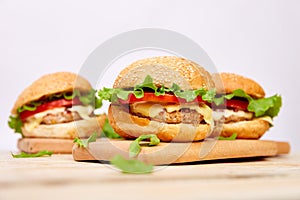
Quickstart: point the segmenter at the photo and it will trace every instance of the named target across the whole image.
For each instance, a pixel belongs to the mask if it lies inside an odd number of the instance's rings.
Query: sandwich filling
[[[220,123],[226,123],[226,124],[244,121],[248,121],[256,119],[260,119],[266,121],[271,125],[272,125],[272,117],[268,115],[257,115],[257,112],[249,111],[249,104],[250,104],[246,98],[236,97],[235,98],[227,99],[226,102],[221,103],[223,104],[215,105],[215,108],[214,119]],[[226,95],[230,95],[232,94],[228,94]],[[224,98],[224,95],[223,97],[220,98]],[[253,100],[256,101],[258,100]]]
[[[212,110],[210,105],[215,94],[215,90],[207,90],[203,88],[187,90],[183,90],[177,85],[173,83],[172,87],[168,88],[164,87],[164,85],[158,86],[153,83],[153,79],[148,75],[142,83],[134,86],[133,88],[104,88],[98,91],[98,99],[101,103],[104,100],[109,100],[113,105],[118,105],[126,112],[134,116],[141,118],[146,118],[152,121],[162,122],[170,124],[180,124],[180,123],[197,125],[198,124],[208,124],[213,126],[214,121],[212,117]]]
[[[22,128],[30,132],[31,131],[40,125],[52,125],[57,124],[68,123],[73,121],[89,119],[94,116],[92,104],[95,99],[95,92],[92,88],[88,93],[82,93],[78,90],[64,92],[52,94],[48,96],[45,96],[40,99],[30,102],[22,106],[17,109],[17,115],[13,116],[10,116],[9,126],[17,132],[22,134]]]
[[[68,123],[74,121],[86,119],[90,119],[93,115],[93,110],[92,106],[88,106],[76,105],[77,106],[69,107],[60,107],[48,110],[38,113],[35,114],[25,119],[24,123],[24,127],[27,131],[31,131],[35,128],[40,125],[50,125],[64,123]]]
[[[129,105],[129,110],[130,114],[135,115],[141,117],[148,118],[155,121],[168,123],[171,124],[177,124],[181,123],[192,124],[212,124],[212,111],[210,107],[203,103],[195,104],[197,103],[185,104],[168,104],[149,102],[136,102]]]
[[[223,109],[225,110],[219,111],[215,111],[218,112],[222,112],[221,118],[218,119],[223,123],[232,123],[236,122],[245,121],[256,119],[260,119],[266,121],[271,125],[273,124],[273,121],[271,117],[269,116],[255,117],[254,113],[253,112],[249,112],[241,110]]]

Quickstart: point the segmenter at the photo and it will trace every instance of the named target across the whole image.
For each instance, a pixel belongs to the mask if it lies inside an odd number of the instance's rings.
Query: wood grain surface
[[[34,158],[12,158],[10,152],[0,152],[0,200],[29,199],[47,200],[60,199],[122,199],[126,200],[145,199],[220,199],[224,200],[229,199],[249,199],[253,200],[270,199],[274,200],[281,199],[300,199],[300,153],[262,158],[231,159],[224,161],[206,161],[181,165],[159,166],[155,166],[155,171],[151,174],[138,175],[124,174],[111,166],[100,162],[78,162],[74,161],[72,155],[65,154],[48,157]]]
[[[72,153],[73,141],[72,139],[58,139],[40,138],[22,138],[18,140],[18,148],[22,151],[28,153],[35,153],[44,150],[52,151],[54,153],[70,154]]]
[[[142,149],[137,159],[141,160],[146,163],[157,165],[175,163],[180,163],[193,162],[203,160],[212,160],[236,158],[272,156],[289,153],[290,149],[289,143],[264,140],[222,140],[214,141],[186,143],[165,143],[161,142],[159,145],[150,147],[146,145],[148,143],[143,143]],[[126,140],[110,140],[104,139],[89,144],[88,150],[74,145],[73,150],[73,158],[78,161],[91,160],[110,160],[114,155],[119,154],[125,157],[129,158],[129,154],[128,152],[129,146],[132,141]]]

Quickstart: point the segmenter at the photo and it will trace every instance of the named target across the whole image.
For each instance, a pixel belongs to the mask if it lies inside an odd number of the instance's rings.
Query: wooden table
[[[83,199],[300,199],[300,154],[294,154],[283,156],[245,160],[228,160],[225,162],[205,162],[194,164],[181,165],[158,167],[154,173],[145,175],[136,175],[124,174],[114,169],[109,165],[100,163],[74,162],[71,155],[52,155],[51,157],[33,158],[12,158],[9,152],[0,152],[0,200],[9,199]]]

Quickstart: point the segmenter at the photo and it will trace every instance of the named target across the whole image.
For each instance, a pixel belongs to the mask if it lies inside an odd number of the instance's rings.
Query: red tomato
[[[232,100],[227,100],[226,102],[226,106],[230,108],[239,109],[237,110],[242,110],[246,111],[249,103],[247,103],[249,102],[245,100],[241,100],[231,99]]]
[[[33,111],[26,110],[20,113],[20,119],[24,122],[26,119],[27,118],[37,113],[39,113],[47,110],[52,109],[59,107],[67,107],[69,106],[82,104],[79,99],[80,98],[74,98],[73,100],[69,100],[63,99],[56,100],[44,103],[39,106]]]
[[[122,104],[126,104],[138,102],[144,101],[153,102],[173,103],[185,103],[187,102],[185,99],[174,96],[176,95],[166,93],[165,95],[156,96],[154,93],[146,92],[145,92],[143,97],[141,98],[137,98],[133,95],[128,96],[128,100],[124,100],[120,99],[117,101]],[[200,102],[204,102],[201,97],[196,97],[198,98],[194,100],[191,102],[196,102],[196,101]]]
[[[172,103],[185,103],[187,102],[185,99],[174,96],[176,95],[166,93],[165,95],[156,96],[154,93],[146,92],[145,92],[143,97],[141,98],[137,98],[133,95],[130,95],[127,100],[118,99],[119,103],[123,104],[127,104],[132,103],[145,101],[149,102],[153,102]],[[239,110],[243,110],[246,111],[249,103],[247,101],[235,99],[230,99],[232,100],[226,100],[226,105],[214,106],[215,107],[222,107],[227,106],[225,107],[235,109]],[[194,102],[205,102],[199,95],[195,100],[191,101]],[[209,106],[210,104],[206,102]]]
[[[244,100],[232,99],[228,100],[226,100],[225,106],[224,104],[219,106],[215,106],[217,107],[221,107],[226,106],[226,108],[230,108],[240,110],[247,111],[248,103],[249,105],[248,101]]]

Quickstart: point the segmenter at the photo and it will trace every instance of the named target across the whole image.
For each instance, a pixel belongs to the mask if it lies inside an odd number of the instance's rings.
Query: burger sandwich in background
[[[223,125],[221,133],[221,136],[225,137],[229,137],[233,134],[236,134],[236,139],[258,139],[272,126],[274,117],[278,115],[282,103],[281,96],[277,95],[269,97],[265,97],[265,92],[259,83],[249,78],[233,73],[226,73],[218,73],[212,74],[216,88],[216,95],[215,102],[217,102],[216,111],[218,107],[222,107],[222,114],[221,118]]]
[[[95,91],[87,80],[82,77],[70,72],[58,72],[45,75],[35,81],[22,92],[18,97],[11,111],[11,115],[8,124],[16,133],[21,133],[23,138],[59,139],[68,139],[64,141],[70,141],[77,137],[85,138],[97,132],[99,136],[107,115],[103,114],[97,116],[93,114],[94,108],[94,96]],[[62,149],[63,153],[71,153],[71,149]],[[59,143],[60,145],[64,145],[63,143]],[[52,149],[44,149],[48,151]],[[54,153],[60,153],[59,151]]]

